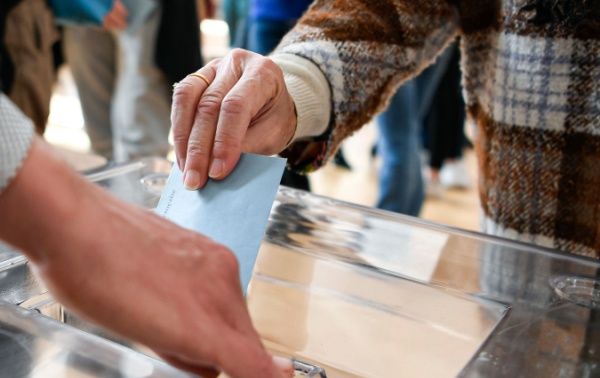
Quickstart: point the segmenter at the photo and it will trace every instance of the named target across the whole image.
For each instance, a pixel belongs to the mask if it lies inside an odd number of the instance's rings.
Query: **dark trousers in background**
[[[460,159],[466,142],[464,127],[466,115],[465,104],[461,92],[460,51],[458,43],[454,41],[438,59],[438,63],[425,71],[422,78],[418,76],[417,81],[422,80],[426,82],[424,86],[431,87],[430,81],[439,82],[434,86],[435,91],[429,98],[431,103],[423,109],[428,110],[422,116],[425,135],[424,146],[430,153],[429,166],[439,170],[446,159]],[[428,74],[436,77],[427,77]]]

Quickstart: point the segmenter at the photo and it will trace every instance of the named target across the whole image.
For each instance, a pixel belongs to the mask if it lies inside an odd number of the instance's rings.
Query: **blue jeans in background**
[[[441,81],[451,60],[456,41],[440,55],[434,64],[426,69],[418,76],[400,86],[391,100],[387,110],[377,117],[377,122],[379,129],[379,135],[377,143],[377,153],[381,156],[382,162],[379,179],[380,193],[377,207],[382,209],[418,217],[425,197],[425,192],[420,153],[422,146],[424,121],[432,110],[432,104]]]
[[[379,136],[377,142],[377,152],[382,160],[382,166],[379,173],[380,193],[377,208],[414,216],[418,216],[425,198],[420,155],[421,145],[420,140],[419,103],[417,85],[414,79],[402,84],[392,98],[386,111],[377,116],[377,123],[379,127]]]
[[[288,21],[270,20],[256,20],[248,19],[248,36],[247,41],[249,50],[263,55],[267,55],[275,49],[285,34],[295,25],[297,20]]]

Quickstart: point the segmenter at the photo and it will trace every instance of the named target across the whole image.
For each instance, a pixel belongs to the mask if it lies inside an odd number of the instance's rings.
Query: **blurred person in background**
[[[391,98],[386,110],[376,117],[377,125],[379,131],[376,144],[376,152],[381,158],[381,166],[379,170],[379,194],[376,207],[382,209],[412,216],[419,216],[425,197],[424,185],[421,160],[421,140],[420,135],[422,124],[420,117],[420,108],[423,102],[417,84],[417,79],[412,79],[402,84]]]
[[[46,0],[1,0],[0,5],[0,89],[34,122],[36,130],[40,136],[44,133],[49,115],[52,90],[56,77],[56,69],[57,61],[61,58],[57,55],[59,36],[59,31],[55,25],[52,12],[48,5]]]
[[[229,31],[229,43],[231,47],[247,48],[247,28],[248,0],[221,0],[221,9],[223,13],[225,22],[227,23]]]
[[[308,8],[313,0],[249,0],[248,17],[248,49],[262,55],[267,55],[272,52],[284,36],[296,23],[301,16]]]
[[[195,0],[169,1],[149,1],[127,8],[128,1],[122,0],[108,0],[113,5],[103,18],[103,27],[84,25],[67,25],[64,29],[64,48],[66,61],[69,65],[79,92],[86,129],[94,152],[118,162],[146,156],[166,156],[170,149],[168,138],[170,126],[169,118],[173,83],[181,79],[201,65],[198,13]],[[91,0],[103,3],[107,0]]]
[[[428,68],[416,78],[421,88],[425,91],[431,91],[431,94],[424,94],[424,98],[429,102],[421,110],[420,118],[424,128],[424,146],[428,152],[426,180],[427,195],[436,198],[443,198],[445,189],[450,188],[468,189],[472,183],[463,158],[463,150],[470,144],[465,135],[465,126],[466,116],[465,105],[462,95],[460,64],[460,51],[458,42],[453,42],[438,58],[434,64]]]
[[[379,173],[379,184],[380,192],[376,207],[382,209],[418,217],[426,196],[441,198],[444,190],[440,181],[440,169],[445,161],[447,167],[444,172],[445,182],[448,186],[467,185],[468,176],[466,170],[463,176],[459,176],[464,165],[460,164],[464,139],[465,105],[460,92],[460,78],[458,45],[455,41],[437,58],[435,62],[416,77],[403,83],[392,97],[386,110],[376,117],[379,132],[375,151],[380,155],[382,163]],[[427,160],[428,169],[423,176],[423,164],[421,160],[422,146],[430,152]]]
[[[516,4],[510,0],[436,0],[428,2],[408,0],[317,0],[269,58],[236,49],[227,56],[200,69],[209,83],[193,83],[187,78],[176,87],[172,116],[176,155],[189,189],[202,187],[208,178],[221,179],[227,176],[237,163],[241,151],[285,156],[292,167],[303,172],[315,171],[334,155],[340,143],[384,108],[387,101],[402,82],[416,75],[432,62],[457,35],[461,35],[463,81],[468,116],[477,126],[474,142],[479,164],[479,190],[483,232],[595,258],[600,257],[600,218],[596,215],[600,200],[596,192],[600,178],[600,116],[597,111],[600,71],[600,3],[583,0],[538,0]],[[210,151],[209,158],[188,152],[188,145]],[[204,116],[197,122],[193,121],[198,110]]]

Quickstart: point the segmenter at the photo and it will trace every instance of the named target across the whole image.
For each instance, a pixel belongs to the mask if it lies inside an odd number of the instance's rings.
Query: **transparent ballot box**
[[[296,360],[297,376],[330,377],[600,377],[600,340],[598,262],[529,245],[447,227],[400,215],[350,204],[287,188],[281,187],[274,203],[247,295],[248,306],[255,326],[269,352]],[[26,338],[43,340],[57,350],[67,350],[79,336],[88,344],[115,349],[100,362],[114,370],[112,375],[89,373],[74,376],[127,376],[118,353],[130,353],[135,361],[148,361],[153,367],[146,376],[158,376],[169,367],[147,355],[148,351],[77,318],[51,297],[21,255],[0,249],[0,290],[1,310],[31,314],[26,321],[46,324],[69,333],[69,344],[59,338],[49,339],[43,328],[29,327]],[[94,172],[89,178],[123,199],[153,209],[157,203],[171,167],[170,163],[159,159],[148,159]],[[18,349],[10,338],[0,338],[0,348]],[[23,358],[21,364],[39,367],[38,358]],[[19,352],[0,353],[0,367],[7,360]],[[56,363],[69,363],[70,359],[63,359]],[[15,326],[4,323],[2,329]]]
[[[33,377],[37,378],[56,377],[117,377],[130,378],[149,377],[182,378],[190,376],[158,360],[145,356],[127,348],[55,321],[34,311],[27,310],[0,300],[0,377]]]

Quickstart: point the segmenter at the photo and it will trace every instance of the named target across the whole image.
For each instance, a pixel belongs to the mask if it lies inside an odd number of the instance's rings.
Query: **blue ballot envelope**
[[[220,181],[210,180],[201,190],[191,191],[184,189],[182,173],[175,163],[155,212],[181,226],[198,232],[226,246],[235,254],[239,263],[242,288],[245,294],[248,286],[274,199],[277,192],[285,164],[285,159],[249,154],[242,154],[237,166],[226,179]]]

